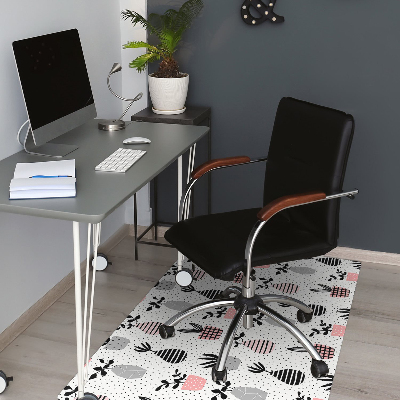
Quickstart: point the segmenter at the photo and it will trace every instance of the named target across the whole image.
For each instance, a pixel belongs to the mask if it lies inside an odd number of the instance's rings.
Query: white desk
[[[30,162],[47,161],[44,157],[30,155],[24,152],[20,152],[0,161],[0,211],[5,212],[73,221],[73,232],[76,314],[77,354],[78,382],[78,399],[84,398],[84,385],[87,378],[84,365],[87,364],[90,341],[96,266],[94,264],[92,286],[88,287],[89,258],[92,248],[95,261],[100,240],[101,222],[119,206],[173,162],[178,159],[199,140],[208,133],[208,127],[131,122],[124,131],[106,132],[97,130],[97,122],[93,120],[53,140],[53,143],[75,144],[80,147],[63,159],[75,159],[77,174],[77,198],[22,200],[9,200],[9,185],[17,162]],[[124,174],[94,171],[95,166],[120,147],[146,150],[147,152],[133,167]],[[88,223],[87,265],[86,284],[82,308],[80,261],[79,223]],[[133,136],[147,137],[152,141],[150,145],[123,145],[122,140]],[[182,193],[182,180],[178,184],[178,193]]]

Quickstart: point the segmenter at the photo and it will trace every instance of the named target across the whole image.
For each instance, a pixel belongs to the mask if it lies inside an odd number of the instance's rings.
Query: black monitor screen
[[[13,43],[14,52],[26,106],[32,129],[36,129],[94,103],[92,92],[88,76],[78,31],[75,29],[70,30],[17,41]]]

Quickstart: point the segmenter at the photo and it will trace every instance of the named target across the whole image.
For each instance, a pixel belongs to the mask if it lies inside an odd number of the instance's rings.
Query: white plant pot
[[[187,95],[189,82],[189,76],[187,73],[186,76],[179,78],[157,78],[149,74],[149,87],[150,95],[153,106],[153,112],[161,114],[179,114],[185,112],[185,103]]]

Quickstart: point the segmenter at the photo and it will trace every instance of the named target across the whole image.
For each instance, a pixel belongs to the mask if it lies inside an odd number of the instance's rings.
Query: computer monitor
[[[53,144],[47,143],[51,140],[96,117],[96,110],[78,31],[74,29],[69,30],[16,41],[13,44],[14,54],[31,129],[32,138],[27,137],[25,149],[31,153],[56,156],[60,157],[74,150],[76,146]]]

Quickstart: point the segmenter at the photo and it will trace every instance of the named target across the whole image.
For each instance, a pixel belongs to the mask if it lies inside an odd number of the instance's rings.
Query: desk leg
[[[178,222],[181,218],[186,219],[189,215],[190,203],[190,195],[186,206],[183,211],[182,216],[179,215],[179,207],[182,195],[183,187],[182,164],[182,155],[178,159]],[[194,144],[190,149],[189,156],[188,169],[187,182],[189,182],[191,172],[193,171],[194,165],[195,154],[196,144]],[[189,271],[186,271],[186,275],[182,270],[184,256],[178,251],[178,258],[177,262],[178,272],[182,271],[182,272],[185,277]],[[176,282],[182,286],[186,286],[191,283],[191,274],[190,272],[189,281],[186,277],[181,281],[176,275]]]
[[[211,190],[212,184],[211,180],[212,174],[208,172],[208,214],[211,214],[211,200],[212,202],[211,194]],[[211,117],[209,117],[208,122],[209,129],[208,138],[208,161],[212,160],[211,159]]]
[[[183,187],[182,168],[182,157],[181,155],[178,159],[178,180],[177,184],[178,212],[178,221],[180,220],[179,211],[180,199],[181,201]],[[178,270],[179,272],[182,268],[183,262],[183,253],[182,255],[179,251],[178,254],[178,258],[177,263]]]
[[[89,351],[90,347],[91,327],[92,323],[94,299],[94,293],[96,270],[97,251],[100,240],[101,224],[89,224],[88,227],[86,271],[86,280],[84,299],[84,314],[82,319],[82,299],[81,280],[79,222],[73,221],[73,228],[74,262],[75,284],[76,329],[77,345],[77,361],[78,399],[94,399],[94,396],[86,397],[84,392],[85,382],[88,376]],[[92,283],[90,293],[90,303],[88,309],[89,289],[90,257],[90,251],[93,238],[93,254]]]
[[[83,336],[82,313],[81,286],[80,254],[79,229],[79,222],[73,221],[73,234],[74,256],[75,287],[75,296],[76,318],[76,326],[77,348],[77,368],[78,372],[77,376],[78,382],[78,398],[83,397],[84,393],[83,364]]]
[[[191,174],[194,168],[195,155],[196,149],[196,142],[190,149],[189,155],[188,166],[188,170],[186,184],[188,184],[190,179]],[[193,193],[194,195],[194,190],[192,187],[192,189],[187,200],[187,203],[185,208],[184,209],[184,219],[188,219],[189,218],[189,214],[191,199],[192,201],[192,211],[194,207],[194,200]]]
[[[138,260],[138,236],[137,227],[138,229],[137,220],[137,196],[135,192],[134,197],[134,236],[135,240],[134,247],[135,260]]]

